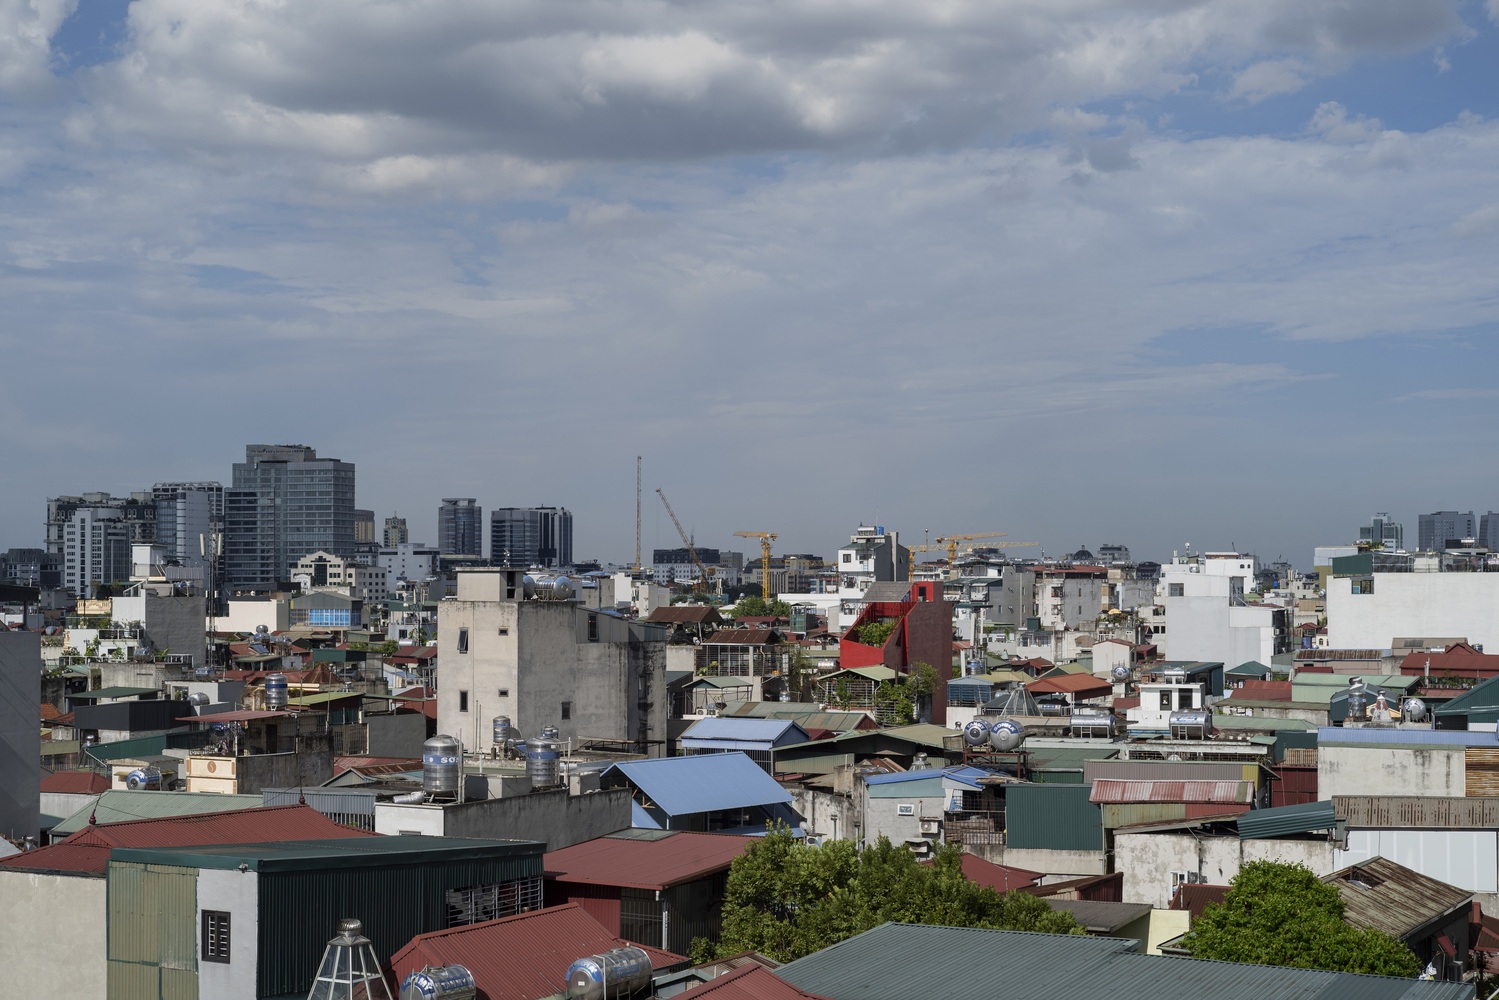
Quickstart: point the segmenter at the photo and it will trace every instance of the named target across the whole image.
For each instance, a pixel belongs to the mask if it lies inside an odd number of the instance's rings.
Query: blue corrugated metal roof
[[[983,787],[979,784],[980,779],[994,777],[998,772],[982,768],[965,765],[945,768],[942,773],[945,778],[960,782],[975,789]]]
[[[720,746],[725,743],[750,744],[754,746],[736,746],[732,749],[764,749],[768,746],[776,746],[806,742],[812,737],[792,720],[737,717],[708,717],[698,720],[679,737],[683,745]],[[687,741],[698,741],[695,745]]]
[[[1362,728],[1320,727],[1318,733],[1318,744],[1366,744],[1424,746],[1436,745],[1459,746],[1491,746],[1499,742],[1499,737],[1495,733],[1452,730],[1400,729],[1390,727],[1366,727]]]
[[[941,771],[929,769],[911,770],[898,772],[871,774],[864,776],[865,784],[871,786],[909,781],[941,776]]]
[[[608,785],[622,777],[668,815],[676,816],[744,807],[791,803],[792,798],[777,782],[743,753],[730,752],[616,763],[603,773],[602,780]]]

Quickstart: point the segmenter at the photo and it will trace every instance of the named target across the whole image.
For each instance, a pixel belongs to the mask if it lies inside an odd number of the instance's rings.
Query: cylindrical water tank
[[[494,745],[503,748],[507,740],[511,738],[512,732],[511,720],[509,716],[502,715],[494,717],[492,725],[492,741]]]
[[[1168,718],[1168,731],[1173,738],[1206,739],[1212,732],[1212,717],[1209,711],[1180,711],[1171,713]]]
[[[1025,738],[1025,729],[1018,723],[1009,719],[1003,719],[990,726],[989,743],[995,751],[1005,752],[1013,751]]]
[[[1116,664],[1111,671],[1111,676],[1115,682],[1124,682],[1130,678],[1130,668],[1124,664]]]
[[[194,708],[199,708],[210,704],[210,698],[205,692],[192,692],[187,699],[187,703]]]
[[[1113,734],[1113,717],[1111,713],[1097,710],[1085,710],[1074,709],[1070,718],[1071,735],[1078,738],[1111,738]]]
[[[154,767],[145,767],[133,770],[126,776],[126,785],[129,790],[157,790],[161,789],[162,775],[160,770]]]
[[[195,677],[201,679],[207,679],[211,677],[213,672],[212,668],[208,664],[203,664],[196,667],[194,671]]]
[[[288,680],[286,674],[279,672],[274,672],[267,675],[264,682],[265,702],[267,709],[278,709],[283,708],[287,705],[288,691]]]
[[[458,793],[462,776],[462,744],[452,736],[440,734],[425,741],[423,745],[423,790],[430,794]]]
[[[962,731],[964,742],[971,747],[979,747],[984,745],[988,742],[989,732],[989,725],[982,720],[974,719],[964,725]]]
[[[400,985],[399,1000],[472,1000],[477,994],[476,981],[468,969],[461,965],[429,966],[421,970],[410,973]]]
[[[560,739],[560,734],[558,729],[553,726],[545,726],[539,735],[544,739],[556,741]]]
[[[1402,705],[1402,716],[1405,721],[1415,723],[1425,721],[1427,714],[1427,707],[1420,698],[1406,698]]]
[[[566,975],[568,986],[567,996],[573,1000],[610,1000],[631,995],[648,987],[651,981],[652,969],[648,955],[640,948],[631,946],[613,949],[605,953],[577,959],[568,968]]]
[[[525,575],[522,584],[524,597],[528,600],[562,601],[571,599],[575,591],[571,582],[566,576],[537,576]]]
[[[560,783],[560,753],[558,745],[554,740],[536,736],[526,741],[525,746],[526,769],[533,788],[551,787]]]

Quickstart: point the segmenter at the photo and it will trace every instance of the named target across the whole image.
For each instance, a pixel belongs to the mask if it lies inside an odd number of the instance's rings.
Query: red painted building
[[[839,665],[846,668],[882,665],[905,674],[917,663],[928,663],[936,670],[937,682],[931,697],[931,723],[946,726],[947,684],[953,659],[952,608],[942,597],[942,587],[938,582],[924,581],[912,584],[906,600],[868,602],[839,643]],[[859,641],[863,628],[891,621],[896,625],[879,646]]]

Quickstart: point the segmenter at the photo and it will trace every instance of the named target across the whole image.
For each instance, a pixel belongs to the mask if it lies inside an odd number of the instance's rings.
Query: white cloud
[[[1499,201],[1481,207],[1465,214],[1453,224],[1451,230],[1454,235],[1460,237],[1472,237],[1499,232]]]
[[[47,89],[51,83],[51,38],[76,6],[76,0],[0,0],[0,100]]]
[[[1235,98],[1242,98],[1254,103],[1270,97],[1293,93],[1305,86],[1310,74],[1309,68],[1305,62],[1295,59],[1278,59],[1257,63],[1243,70],[1235,77],[1229,96]]]

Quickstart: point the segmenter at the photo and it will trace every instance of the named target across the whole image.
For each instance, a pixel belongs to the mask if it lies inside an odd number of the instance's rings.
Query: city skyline
[[[311,5],[43,0],[0,8],[0,254],[7,446],[0,468],[0,542],[34,546],[46,496],[228,478],[233,453],[247,441],[301,441],[360,465],[359,506],[411,517],[413,537],[436,544],[436,500],[564,504],[577,516],[576,552],[633,560],[635,455],[646,454],[644,549],[678,544],[651,491],[661,486],[695,537],[726,548],[736,530],[776,531],[778,551],[828,551],[861,520],[897,526],[905,537],[1000,530],[1056,553],[1115,541],[1158,560],[1186,543],[1308,563],[1312,546],[1348,541],[1374,511],[1389,510],[1413,532],[1420,512],[1495,507],[1483,463],[1496,398],[1493,273],[1499,218],[1499,2],[1105,4],[1077,8],[991,5],[623,5],[606,24],[595,9],[493,5],[395,8],[374,19],[355,2]]]

